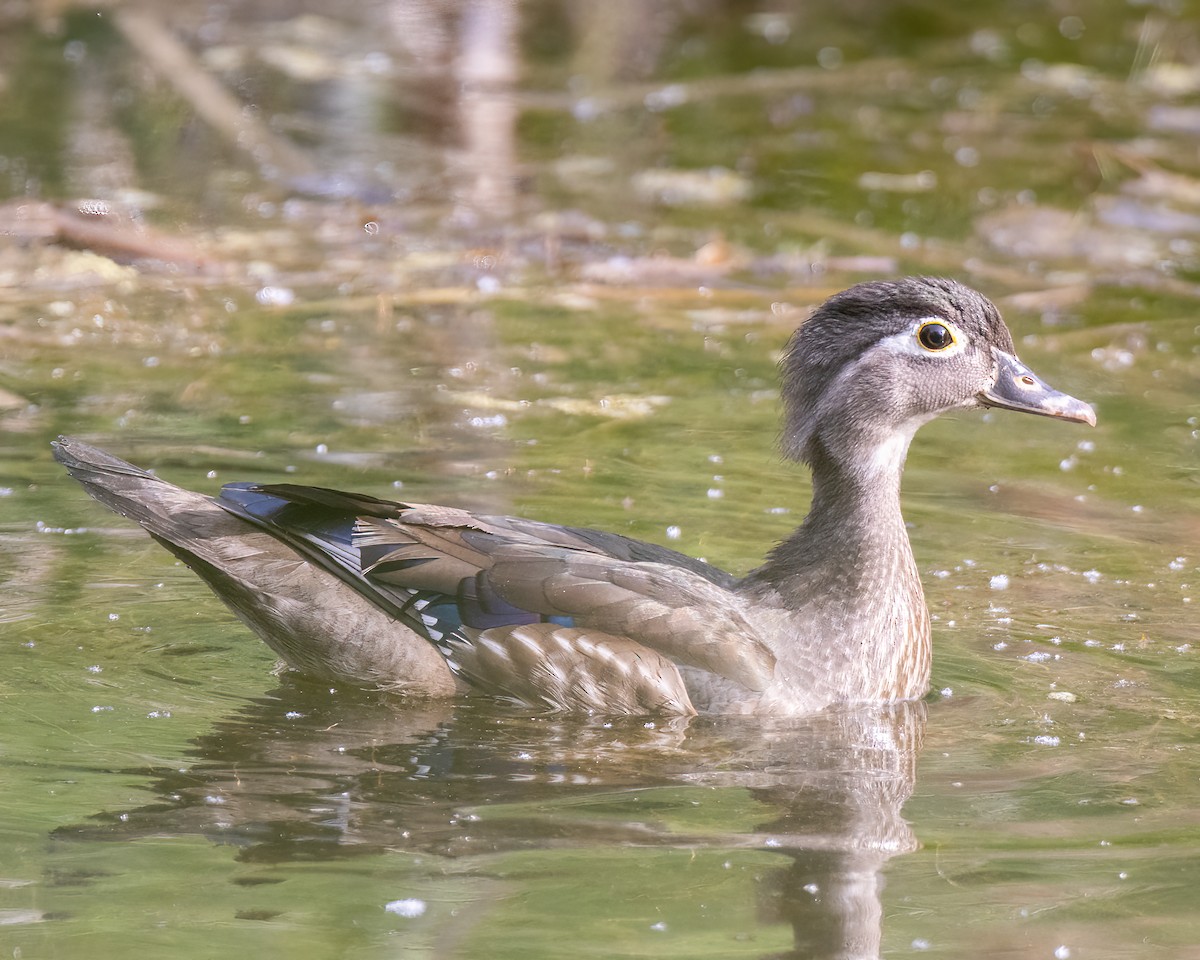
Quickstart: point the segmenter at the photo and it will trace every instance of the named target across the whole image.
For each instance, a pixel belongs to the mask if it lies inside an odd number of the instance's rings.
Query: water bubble
[[[389,901],[384,908],[386,912],[405,918],[411,919],[420,917],[426,912],[427,906],[426,902],[420,899],[412,898]]]
[[[1009,577],[1004,574],[999,574],[992,577],[989,582],[990,588],[997,591],[1002,591],[1008,589],[1010,582]]]
[[[572,106],[571,111],[573,118],[581,123],[585,123],[595,119],[604,112],[605,106],[602,102],[590,97],[584,97],[575,101]]]
[[[775,13],[759,13],[747,18],[746,28],[757,33],[770,44],[777,45],[784,43],[790,38],[792,31],[791,23],[786,15]]]
[[[818,51],[817,58],[818,64],[823,68],[829,70],[834,70],[841,66],[844,60],[844,54],[840,48],[829,46]]]
[[[269,285],[261,288],[255,294],[256,301],[261,305],[282,307],[291,305],[295,299],[295,292],[289,288]]]
[[[364,70],[369,74],[376,75],[384,75],[391,71],[393,63],[391,56],[382,51],[372,51],[365,53],[361,61]]]
[[[85,199],[78,202],[77,208],[80,213],[86,216],[93,216],[100,217],[107,216],[111,210],[105,201],[97,199]]]
[[[954,159],[960,166],[967,167],[973,167],[979,164],[980,154],[978,150],[973,147],[965,146],[957,149],[954,154]]]
[[[1058,27],[1060,34],[1065,38],[1071,40],[1077,40],[1083,35],[1085,28],[1084,22],[1080,17],[1072,15],[1064,17],[1060,20]]]
[[[676,84],[672,84],[650,92],[644,98],[644,105],[652,112],[659,112],[683,105],[688,102],[688,92],[686,87]]]

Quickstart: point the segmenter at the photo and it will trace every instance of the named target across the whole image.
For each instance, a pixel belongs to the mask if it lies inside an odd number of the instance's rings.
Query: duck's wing
[[[53,446],[55,456],[92,497],[121,515],[132,519],[202,578],[219,598],[293,668],[322,681],[392,689],[418,695],[447,696],[460,687],[441,655],[424,636],[404,627],[351,585],[312,564],[275,535],[217,505],[211,497],[183,489],[80,440],[62,437]]]
[[[484,631],[529,627],[549,644],[556,631],[540,624],[586,631],[590,637],[630,642],[660,657],[706,670],[757,692],[771,680],[775,660],[744,615],[728,574],[678,552],[614,534],[506,517],[484,517],[449,507],[396,503],[323,489],[282,485],[225,487],[220,501],[229,509],[262,525],[320,563],[347,578],[393,614],[421,627],[456,665],[470,658],[463,652]],[[579,638],[559,631],[554,645]]]

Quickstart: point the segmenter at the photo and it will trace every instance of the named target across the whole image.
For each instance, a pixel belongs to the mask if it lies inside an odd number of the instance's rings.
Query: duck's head
[[[786,455],[813,464],[821,453],[853,469],[899,469],[915,429],[944,412],[960,408],[997,407],[1095,425],[1095,415],[1090,405],[1049,387],[1016,357],[1012,337],[995,306],[978,292],[949,279],[908,278],[859,284],[830,298],[793,335],[782,363],[785,420],[782,444]]]

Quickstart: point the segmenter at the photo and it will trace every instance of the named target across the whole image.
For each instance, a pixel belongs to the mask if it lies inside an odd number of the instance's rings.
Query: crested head
[[[788,457],[812,463],[820,451],[851,468],[882,463],[899,468],[915,429],[941,413],[962,407],[999,406],[1094,423],[1090,407],[1045,386],[1016,359],[1012,338],[996,307],[980,293],[953,280],[921,277],[862,283],[829,298],[793,335],[781,364],[785,418],[782,447]]]

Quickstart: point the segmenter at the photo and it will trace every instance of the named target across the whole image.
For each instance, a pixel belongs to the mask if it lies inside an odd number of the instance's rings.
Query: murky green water
[[[238,21],[226,9],[180,8],[169,29],[188,46],[171,75],[206,74],[249,103],[294,156],[247,151],[218,130],[221,106],[151,68],[144,25],[85,10],[57,23],[9,12],[0,37],[0,191],[11,199],[0,234],[0,710],[0,947],[18,957],[284,955],[298,957],[823,956],[1186,957],[1200,944],[1195,892],[1200,876],[1200,490],[1200,329],[1197,325],[1197,10],[1144,3],[1099,10],[1008,4],[808,4],[792,14],[741,4],[632,9],[527,3],[506,46],[502,3],[443,16],[418,5],[352,7],[338,21],[288,12]],[[935,626],[934,696],[928,704],[792,721],[698,720],[682,723],[536,717],[484,701],[411,705],[273,676],[270,654],[183,568],[131,526],[91,502],[49,459],[55,434],[81,434],[182,484],[210,491],[232,479],[293,480],[612,529],[666,543],[742,573],[805,512],[808,478],[776,457],[775,355],[809,306],[861,278],[906,272],[951,273],[1000,301],[1024,358],[1053,384],[1097,404],[1095,431],[1000,412],[943,418],[917,436],[905,478],[906,511]],[[42,199],[73,216],[80,198],[102,198],[164,263],[134,262],[69,219],[36,228],[14,206]],[[466,68],[498,50],[521,80],[478,84]]]

